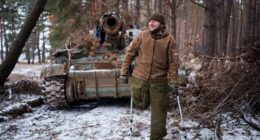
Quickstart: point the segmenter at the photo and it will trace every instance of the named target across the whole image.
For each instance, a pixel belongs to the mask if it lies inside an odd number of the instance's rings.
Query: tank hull
[[[70,70],[67,76],[66,84],[66,88],[65,92],[67,100],[70,103],[75,103],[80,102],[86,100],[95,99],[97,100],[101,98],[116,98],[129,97],[131,96],[129,84],[124,84],[119,82],[118,78],[120,73],[118,69],[94,69],[92,70]]]

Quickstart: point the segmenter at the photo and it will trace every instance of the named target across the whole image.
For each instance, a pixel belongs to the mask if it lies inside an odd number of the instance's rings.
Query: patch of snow
[[[185,128],[197,128],[199,124],[198,123],[191,120],[187,120],[189,121],[184,121],[180,123],[180,127]]]
[[[16,65],[12,72],[10,73],[13,74],[18,74],[27,76],[32,77],[39,77],[40,75],[41,70],[43,67],[43,65],[33,64],[35,65],[21,64],[16,64]]]
[[[204,137],[202,138],[206,140],[213,139],[214,139],[214,133],[211,129],[205,128],[204,128],[200,131],[199,135],[200,133],[201,137]]]
[[[188,61],[185,63],[186,69],[190,69],[189,70],[197,72],[201,70],[202,66],[202,61],[198,58],[193,58],[189,61]]]
[[[196,82],[196,78],[197,74],[193,71],[189,74],[188,79],[189,81],[193,83]]]
[[[189,82],[187,86],[190,87],[194,86],[197,87],[198,87],[197,78],[197,73],[195,71],[191,71],[193,72],[190,72],[188,76],[188,80]]]

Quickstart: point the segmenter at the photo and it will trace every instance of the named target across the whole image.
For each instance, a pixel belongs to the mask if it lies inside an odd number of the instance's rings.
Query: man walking
[[[128,77],[128,70],[132,61],[135,61],[135,66],[131,78],[131,93],[135,106],[139,108],[143,109],[147,108],[150,103],[151,107],[151,125],[150,140],[160,140],[167,135],[166,126],[167,111],[169,106],[168,83],[174,87],[174,84],[176,84],[177,80],[176,72],[179,64],[176,45],[174,37],[170,35],[166,32],[165,21],[163,16],[159,14],[153,14],[148,21],[148,29],[141,32],[139,34],[131,43],[127,49],[124,59],[124,62],[121,69],[120,78],[123,81],[127,81]]]

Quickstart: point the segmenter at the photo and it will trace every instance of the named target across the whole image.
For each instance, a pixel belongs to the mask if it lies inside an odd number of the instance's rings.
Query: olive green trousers
[[[168,83],[167,80],[155,81],[144,81],[132,76],[131,79],[131,94],[133,98],[133,102],[136,107],[139,108],[143,109],[147,108],[150,103],[151,107],[151,123],[150,140],[162,140],[163,137],[167,135],[166,126],[167,111],[169,107]]]

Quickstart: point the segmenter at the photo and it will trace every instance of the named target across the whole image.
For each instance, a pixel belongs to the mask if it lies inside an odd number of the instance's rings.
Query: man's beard
[[[161,25],[159,26],[155,29],[151,31],[150,29],[151,34],[155,34],[160,31],[162,26]]]

